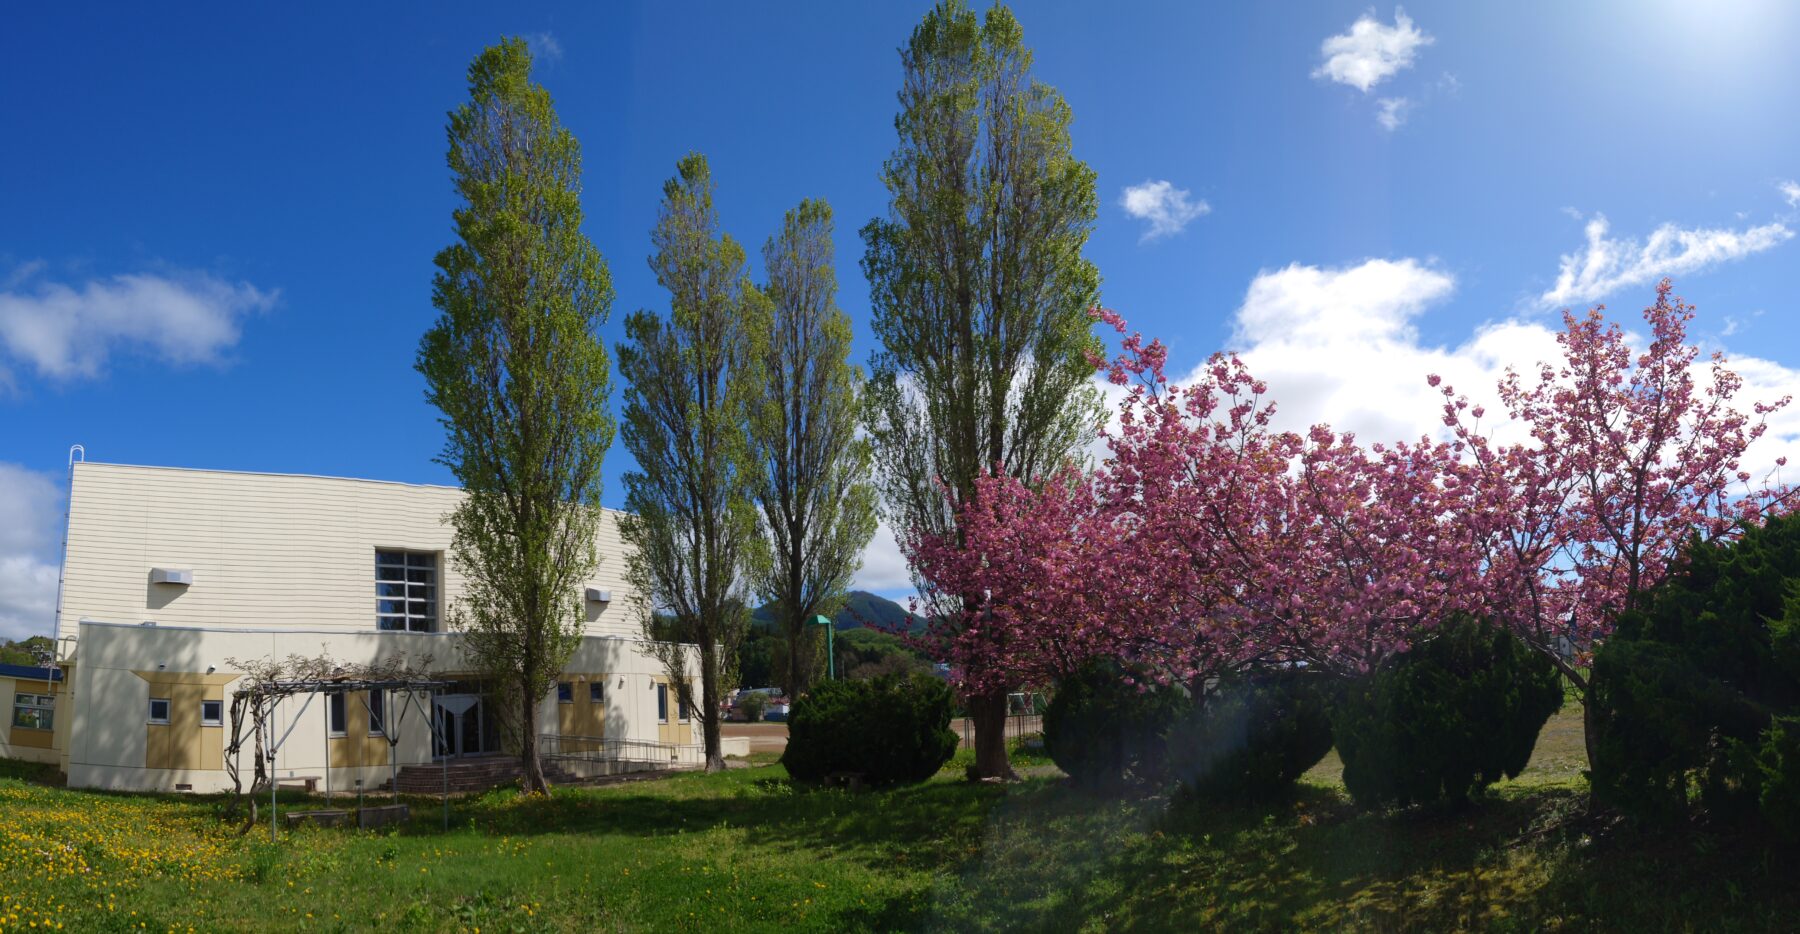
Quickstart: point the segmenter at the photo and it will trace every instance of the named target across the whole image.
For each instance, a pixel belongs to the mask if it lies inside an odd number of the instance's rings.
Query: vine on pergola
[[[279,660],[271,658],[225,659],[228,665],[243,673],[231,698],[229,739],[224,749],[224,766],[233,782],[233,797],[224,814],[230,820],[245,794],[242,782],[241,759],[246,739],[253,742],[254,777],[250,789],[250,811],[243,829],[244,833],[257,823],[257,795],[271,789],[274,779],[268,749],[279,743],[274,734],[273,714],[282,699],[301,695],[375,689],[415,693],[443,686],[429,671],[434,657],[427,655],[412,659],[401,653],[370,663],[339,661],[325,651],[315,658],[294,654]],[[394,717],[385,717],[379,727],[391,746],[399,740],[391,722]]]

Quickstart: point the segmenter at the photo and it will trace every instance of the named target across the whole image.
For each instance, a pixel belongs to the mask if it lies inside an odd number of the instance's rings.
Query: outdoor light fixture
[[[190,586],[193,582],[193,573],[191,569],[151,568],[151,583],[156,584],[165,584],[177,586]]]

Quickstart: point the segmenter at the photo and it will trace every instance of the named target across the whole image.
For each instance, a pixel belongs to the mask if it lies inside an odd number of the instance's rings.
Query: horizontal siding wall
[[[73,473],[60,635],[75,635],[79,619],[129,623],[152,621],[166,625],[368,632],[376,630],[375,550],[390,549],[439,552],[440,629],[464,588],[448,557],[453,532],[444,519],[463,497],[457,489],[362,480],[77,463]],[[593,635],[638,635],[639,629],[625,577],[625,546],[618,533],[618,514],[608,511],[599,534],[600,565],[588,584],[614,593],[606,608],[588,607],[586,632]],[[195,582],[186,587],[150,583],[151,568],[191,569]]]

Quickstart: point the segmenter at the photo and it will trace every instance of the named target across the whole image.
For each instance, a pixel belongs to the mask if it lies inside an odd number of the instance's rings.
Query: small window
[[[678,691],[678,705],[679,719],[684,722],[688,721],[690,718],[689,706],[685,699],[681,699]]]
[[[659,722],[667,723],[668,719],[668,685],[659,683],[656,687],[657,691],[658,718]]]
[[[201,722],[202,726],[222,726],[222,700],[202,700]]]
[[[347,728],[347,714],[346,695],[342,693],[335,693],[328,696],[329,730],[332,735],[343,735]]]
[[[573,703],[574,694],[572,682],[559,682],[557,685],[557,698],[559,703]]]
[[[603,681],[597,680],[589,683],[589,695],[591,704],[605,704],[605,685]]]
[[[170,701],[166,698],[151,698],[149,702],[149,722],[157,724],[168,724],[170,719]]]
[[[13,718],[13,727],[46,730],[53,730],[54,696],[44,694],[29,694],[21,693],[15,695]]]
[[[368,693],[369,729],[370,735],[384,735],[385,699],[385,692],[380,690],[373,690]]]

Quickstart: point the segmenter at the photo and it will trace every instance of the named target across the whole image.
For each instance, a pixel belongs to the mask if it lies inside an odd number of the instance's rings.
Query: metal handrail
[[[703,747],[697,744],[679,744],[645,740],[546,733],[539,735],[539,756],[548,759],[652,764],[666,767],[698,764],[704,762]]]

